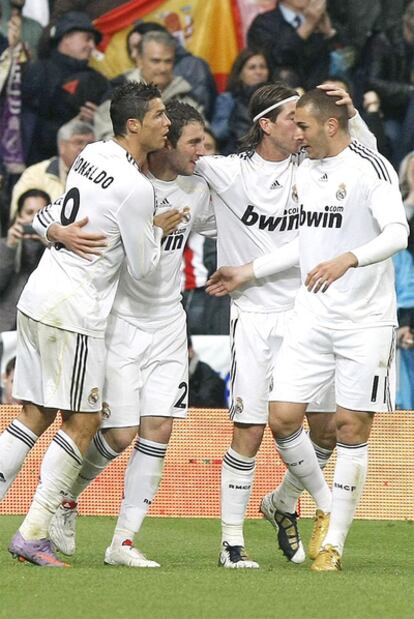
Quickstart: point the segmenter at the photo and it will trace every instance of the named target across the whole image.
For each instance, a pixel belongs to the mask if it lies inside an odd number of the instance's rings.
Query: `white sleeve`
[[[52,203],[39,210],[34,217],[32,224],[35,231],[40,237],[49,242],[47,234],[50,226],[54,223],[61,224],[61,209],[63,202],[63,196],[61,196]]]
[[[228,188],[234,181],[236,176],[236,172],[238,165],[238,157],[233,155],[226,156],[216,155],[208,155],[199,158],[196,165],[196,173],[207,181],[208,185],[216,192],[221,192]]]
[[[129,273],[137,280],[145,277],[155,268],[159,261],[161,249],[162,229],[153,225],[154,208],[155,204],[153,188],[148,184],[143,185],[138,183],[118,210],[117,219],[126,257]]]
[[[214,211],[210,197],[210,193],[207,186],[203,190],[202,205],[199,211],[195,217],[192,226],[191,230],[210,238],[217,238],[217,232],[216,221]]]
[[[377,141],[375,136],[369,129],[367,125],[360,115],[358,110],[355,115],[349,121],[349,129],[352,139],[357,139],[363,145],[375,151],[378,151],[377,145]]]
[[[297,237],[292,241],[284,245],[275,251],[255,259],[252,264],[255,278],[258,279],[269,276],[295,266],[299,266],[299,237]]]
[[[358,261],[358,268],[386,260],[399,251],[407,247],[408,232],[406,226],[400,223],[389,223],[377,237],[365,244],[351,251],[356,257]]]

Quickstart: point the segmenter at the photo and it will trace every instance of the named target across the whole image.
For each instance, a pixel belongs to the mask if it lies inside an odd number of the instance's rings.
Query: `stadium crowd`
[[[160,212],[171,196],[165,184],[178,176],[191,177],[191,200],[204,190],[212,195],[196,208],[207,209],[210,200],[219,199],[234,213],[237,208],[227,196],[229,186],[237,194],[237,173],[230,158],[216,166],[202,159],[207,154],[229,155],[243,148],[245,165],[258,165],[257,177],[267,174],[257,160],[276,149],[266,131],[255,140],[252,124],[285,101],[294,108],[299,95],[310,93],[310,102],[319,101],[312,93],[318,85],[337,93],[345,111],[341,112],[361,143],[360,157],[370,158],[363,149],[374,135],[379,153],[387,158],[399,176],[400,188],[410,229],[414,224],[414,1],[367,0],[363,2],[331,0],[278,0],[272,10],[256,14],[247,31],[246,44],[234,60],[225,91],[218,93],[212,70],[206,61],[190,53],[162,24],[142,21],[131,24],[126,43],[130,64],[111,80],[89,65],[103,37],[92,20],[123,2],[110,1],[49,0],[49,22],[45,26],[21,14],[25,0],[1,0],[0,63],[0,332],[16,330],[16,302],[50,241],[76,252],[72,237],[59,229],[56,238],[41,236],[39,222],[52,216],[46,206],[61,197],[85,146],[100,162],[99,140],[110,140],[115,130],[112,99],[132,91],[136,84],[154,85],[171,116],[170,151],[164,156],[129,137],[122,145],[144,151],[141,162],[154,185]],[[241,265],[248,257],[246,243],[237,256],[228,249],[218,221],[216,228],[200,216],[186,233],[180,266],[182,305],[186,313],[191,406],[226,406],[225,382],[195,355],[191,335],[227,335],[245,320],[245,341],[253,337],[245,316],[231,317],[230,297],[207,295],[206,284],[217,268],[217,250]],[[414,409],[414,251],[411,241],[405,250],[401,238],[393,257],[398,310],[399,385],[397,407]],[[75,514],[77,498],[88,482],[129,444],[137,430],[134,423],[125,424],[135,432],[106,423],[107,434],[89,422],[91,447],[77,451],[62,429],[56,442],[68,452],[76,450],[78,467],[66,502],[57,509]],[[262,427],[260,392],[264,378],[269,381],[261,367],[248,432],[240,431],[237,415],[243,412],[243,401],[232,401],[231,416],[235,426],[232,444],[223,460],[223,485],[238,476],[250,489]],[[309,490],[306,471],[298,484],[287,474],[286,488],[264,498],[261,509],[267,520],[276,519],[283,553],[294,562],[303,562],[304,552],[300,539],[293,550],[288,541],[290,526],[296,531],[295,502],[304,487]],[[173,422],[167,424],[143,424],[126,477],[126,488],[136,480],[138,466],[151,468],[151,493],[156,492]],[[225,489],[221,566],[258,568],[245,554],[242,527],[245,507],[234,507],[235,497]],[[334,447],[327,427],[311,427],[311,440],[276,424],[274,433],[280,454],[307,439],[314,469],[323,468]],[[12,544],[17,555],[25,552],[25,539],[35,539],[41,501],[54,505],[51,493],[40,486],[28,516]],[[125,563],[124,550],[117,549],[126,532],[138,532],[125,498],[112,545],[105,556],[108,563]],[[314,496],[320,497],[315,527],[327,533],[330,492],[317,478]],[[131,287],[124,272],[114,305],[122,319],[122,293]],[[287,514],[272,502],[291,491],[296,496]],[[171,227],[157,215],[168,244],[181,242],[178,237],[170,242]],[[130,565],[154,567],[138,550]],[[182,162],[193,147],[197,175]],[[257,215],[251,205],[239,219],[248,226]],[[198,130],[186,147],[180,142],[189,126]],[[369,433],[362,432],[351,439],[365,450]],[[39,424],[25,438],[29,445],[45,430]],[[122,347],[114,318],[110,331],[115,347]],[[21,438],[23,423],[13,421],[11,434]],[[333,569],[340,569],[341,542],[340,553],[329,557]],[[7,364],[5,383],[10,384],[15,362]],[[260,350],[249,341],[245,357]],[[295,155],[295,148],[283,145],[287,156]],[[7,387],[4,402],[14,401]],[[131,294],[151,297],[137,288]],[[329,528],[329,541],[339,537]],[[160,459],[156,466],[148,463],[155,456]],[[354,512],[347,506],[349,525]],[[273,97],[265,110],[265,96]],[[364,129],[354,126],[355,117]],[[264,199],[258,183],[257,195]],[[119,371],[114,362],[113,377]]]

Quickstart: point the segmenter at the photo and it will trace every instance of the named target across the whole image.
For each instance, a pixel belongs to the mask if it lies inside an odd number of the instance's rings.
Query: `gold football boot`
[[[314,523],[310,540],[308,548],[308,555],[310,559],[315,560],[322,547],[324,538],[325,538],[328,528],[329,524],[330,514],[326,513],[319,509],[317,509],[315,514]]]
[[[316,558],[312,564],[310,568],[313,571],[320,571],[318,572],[327,571],[342,571],[341,557],[337,549],[333,546],[328,544],[321,549]]]

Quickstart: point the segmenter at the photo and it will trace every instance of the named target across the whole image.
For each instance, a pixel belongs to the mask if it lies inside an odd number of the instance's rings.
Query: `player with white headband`
[[[294,190],[296,170],[300,162],[294,117],[297,94],[295,90],[278,83],[260,87],[251,98],[250,111],[253,125],[242,142],[242,152],[236,155],[202,157],[197,164],[197,172],[207,180],[211,191],[218,232],[218,265],[241,265],[261,257],[288,244],[297,237],[299,213]],[[231,386],[232,398],[230,417],[234,423],[232,443],[223,458],[221,488],[222,546],[218,564],[227,568],[258,568],[259,564],[247,558],[244,546],[243,525],[254,477],[256,456],[269,418],[269,401],[271,413],[273,384],[277,379],[277,356],[300,282],[299,269],[294,260],[283,272],[252,282],[232,293],[231,332]],[[319,549],[321,535],[326,529],[331,499],[330,492],[321,472],[334,448],[334,428],[328,429],[330,416],[316,413],[310,416],[311,438],[302,431],[275,444],[285,462],[293,466],[295,476],[289,471],[279,489],[263,498],[261,511],[277,530],[279,546],[286,557],[297,564],[305,560],[305,553],[298,533],[295,513],[296,501],[303,489],[302,478],[311,486],[318,508],[312,540],[311,555]],[[340,104],[347,106],[350,126],[361,142],[375,147],[375,140],[358,115],[348,94],[329,85],[324,88],[341,97]],[[333,411],[335,402],[333,398],[323,409]]]

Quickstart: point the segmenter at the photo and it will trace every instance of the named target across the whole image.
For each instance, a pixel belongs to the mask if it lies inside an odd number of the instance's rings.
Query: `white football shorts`
[[[188,400],[188,360],[186,326],[186,317],[184,311],[179,319],[160,327],[153,331],[140,329],[116,315],[110,315],[106,335],[106,342],[108,353],[104,392],[103,417],[102,428],[139,426],[140,416],[153,416],[185,418],[187,414]]]
[[[230,337],[231,349],[231,405],[229,411],[229,416],[234,422],[249,424],[267,424],[268,420],[269,401],[274,401],[274,390],[279,378],[280,366],[285,362],[279,356],[283,340],[292,316],[292,310],[284,312],[261,313],[241,311],[234,303],[231,309]],[[335,408],[333,385],[319,402],[310,404],[307,410],[314,412],[333,412]]]
[[[277,401],[298,402],[308,402],[316,399],[335,381],[335,397],[337,405],[350,410],[372,412],[388,412],[394,410],[395,390],[395,328],[391,326],[376,326],[354,329],[331,329],[316,324],[303,314],[299,313],[292,318],[280,353],[283,360],[279,368],[278,381],[275,387],[274,396]]]
[[[13,395],[17,399],[31,402],[40,406],[69,411],[91,413],[99,412],[102,407],[102,396],[105,372],[106,351],[104,339],[89,336],[46,325],[18,312],[17,319],[17,348]]]

